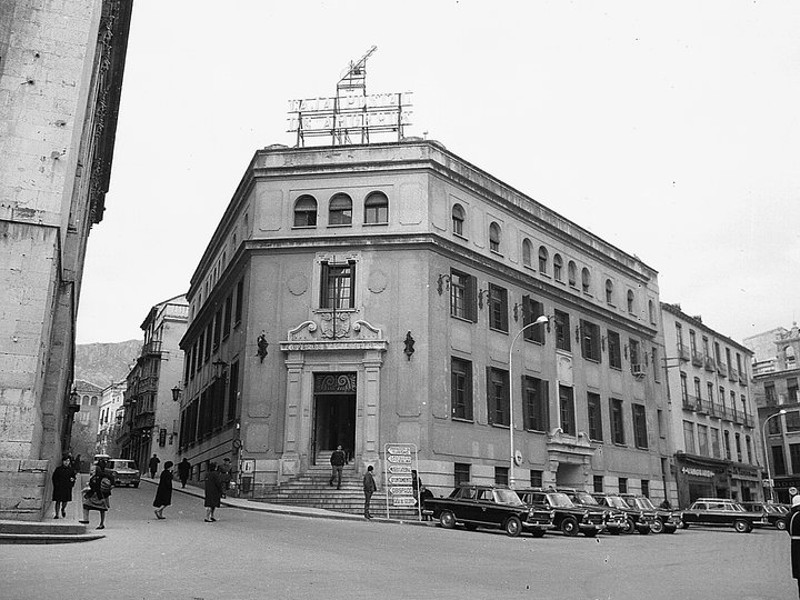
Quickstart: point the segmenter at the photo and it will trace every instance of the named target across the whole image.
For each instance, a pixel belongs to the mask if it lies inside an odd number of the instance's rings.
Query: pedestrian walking
[[[363,479],[363,486],[365,498],[364,513],[365,519],[371,519],[372,517],[369,510],[371,497],[376,490],[377,492],[377,487],[373,475],[373,465],[368,466]]]
[[[790,535],[790,539],[792,571],[792,576],[797,580],[798,588],[798,594],[800,597],[800,495],[795,495],[792,499],[791,515],[787,531]]]
[[[173,461],[166,461],[160,476],[159,483],[153,505],[155,508],[154,512],[158,520],[166,519],[163,515],[163,510],[171,504],[172,490],[172,483],[173,477],[172,473]]]
[[[71,467],[76,474],[81,474],[83,466],[81,455],[77,454],[71,461]]]
[[[345,454],[342,449],[342,445],[338,445],[336,450],[334,450],[330,457],[331,471],[331,476],[329,480],[329,486],[333,486],[334,478],[337,482],[337,489],[341,489],[342,470],[345,463]]]
[[[177,465],[178,473],[182,488],[186,488],[186,483],[189,477],[191,470],[191,464],[185,456],[182,461]]]
[[[231,459],[226,457],[223,461],[219,468],[219,473],[223,488],[222,498],[226,498],[230,485],[232,474],[232,470]]]
[[[112,473],[106,469],[107,463],[105,459],[100,459],[97,464],[94,473],[90,479],[88,487],[83,490],[83,520],[78,521],[83,524],[89,524],[89,512],[95,510],[99,512],[100,516],[100,523],[97,529],[104,529],[106,514],[110,507],[110,497],[114,482],[114,478]]]
[[[71,466],[71,461],[68,455],[62,456],[62,464],[55,469],[52,475],[53,490],[52,499],[55,503],[54,508],[54,519],[59,519],[59,516],[66,518],[66,504],[72,500],[72,489],[76,480],[76,476]]]
[[[216,522],[215,509],[220,506],[220,502],[223,492],[223,486],[217,466],[215,462],[210,462],[207,473],[205,483],[204,505],[206,510],[205,522]]]
[[[158,468],[158,466],[161,462],[156,453],[150,458],[148,465],[150,473],[150,478],[155,478],[156,473]]]

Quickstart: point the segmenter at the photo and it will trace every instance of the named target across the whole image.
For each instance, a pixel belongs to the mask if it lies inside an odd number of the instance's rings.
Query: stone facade
[[[7,0],[0,4],[0,176],[0,264],[4,265],[0,278],[0,460],[9,461],[3,475],[14,480],[1,488],[0,517],[29,519],[41,512],[47,495],[48,473],[60,463],[60,453],[68,448],[69,396],[74,360],[74,330],[87,239],[91,226],[101,221],[109,177],[132,2],[117,0],[70,0],[47,2],[40,0]]]

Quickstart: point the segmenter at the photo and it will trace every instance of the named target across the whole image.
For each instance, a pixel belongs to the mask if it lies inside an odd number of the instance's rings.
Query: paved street
[[[674,535],[583,538],[564,538],[557,533],[538,540],[528,536],[512,539],[500,533],[475,532],[378,522],[329,520],[253,512],[231,508],[220,509],[218,523],[203,523],[202,499],[175,492],[173,506],[166,510],[167,521],[156,521],[151,506],[155,486],[145,481],[139,489],[115,489],[104,539],[87,543],[39,546],[7,545],[0,550],[0,595],[3,599],[218,599],[313,598],[336,599],[419,598],[432,599],[495,598],[702,600],[721,598],[727,600],[796,598],[796,586],[789,573],[788,536],[781,531],[757,531],[746,535],[727,530],[687,530]],[[92,514],[92,528],[99,520]]]

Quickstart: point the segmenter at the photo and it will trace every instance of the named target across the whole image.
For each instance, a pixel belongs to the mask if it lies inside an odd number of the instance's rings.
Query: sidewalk
[[[315,508],[284,505],[256,501],[228,496],[221,500],[221,506],[259,512],[335,520],[364,521],[364,516]],[[372,511],[373,521],[407,525],[428,526],[434,523],[429,521],[424,521],[387,518],[379,514],[381,510],[385,511],[385,506],[375,506]],[[189,485],[185,488],[181,488],[179,482],[173,482],[173,493],[182,493],[200,498],[204,498],[204,490],[198,487]],[[142,475],[141,480],[157,486],[158,481]]]

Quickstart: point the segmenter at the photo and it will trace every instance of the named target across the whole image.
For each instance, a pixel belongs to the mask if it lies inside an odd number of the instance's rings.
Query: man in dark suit
[[[342,470],[345,463],[345,455],[340,444],[335,451],[334,450],[330,458],[331,468],[331,476],[328,484],[332,487],[335,478],[337,481],[337,489],[341,488]]]
[[[373,466],[371,465],[367,467],[367,471],[363,479],[363,487],[365,496],[364,517],[371,520],[372,517],[369,511],[371,497],[376,490],[377,492],[377,487],[373,475]]]

